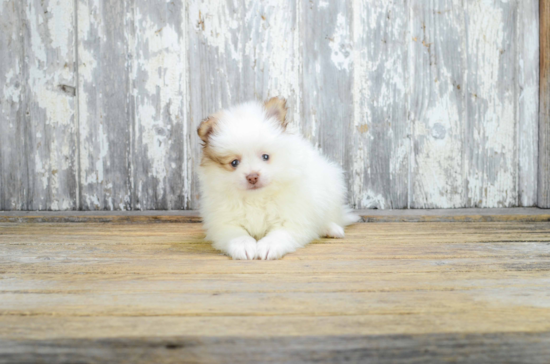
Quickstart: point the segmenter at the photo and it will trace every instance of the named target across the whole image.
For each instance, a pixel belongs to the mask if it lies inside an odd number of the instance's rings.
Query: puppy
[[[344,238],[344,227],[360,219],[345,205],[346,191],[342,169],[325,158],[305,139],[286,130],[286,100],[278,98],[272,98],[264,103],[248,102],[217,113],[203,120],[198,128],[198,134],[203,143],[201,164],[199,170],[199,177],[201,185],[201,213],[207,233],[207,239],[213,242],[213,246],[235,259],[278,259],[321,236]]]

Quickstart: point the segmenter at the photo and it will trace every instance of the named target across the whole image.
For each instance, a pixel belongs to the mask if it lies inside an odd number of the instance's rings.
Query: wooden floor
[[[279,261],[232,261],[204,243],[200,223],[0,223],[0,363],[133,363],[216,362],[241,363],[284,362],[298,363],[313,362],[425,363],[438,362],[475,363],[550,363],[550,222],[501,222],[360,223],[348,228],[346,240],[319,240]]]

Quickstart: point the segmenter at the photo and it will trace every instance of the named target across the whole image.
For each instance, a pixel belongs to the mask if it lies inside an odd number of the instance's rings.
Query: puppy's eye
[[[263,160],[267,161],[268,159],[269,161],[269,155],[265,154],[262,155]]]
[[[239,160],[236,159],[232,161],[231,164],[233,167],[237,167],[239,163]]]

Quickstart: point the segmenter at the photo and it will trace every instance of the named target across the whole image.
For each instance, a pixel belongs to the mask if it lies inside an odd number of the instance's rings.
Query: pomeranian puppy
[[[286,100],[278,98],[272,98],[263,104],[259,102],[249,102],[218,112],[202,121],[198,128],[198,135],[203,140],[202,157],[199,173],[201,188],[201,213],[207,234],[206,238],[213,242],[213,246],[235,259],[278,259],[320,237],[344,238],[344,226],[360,220],[345,203],[346,191],[342,169],[325,158],[305,139],[286,130]]]

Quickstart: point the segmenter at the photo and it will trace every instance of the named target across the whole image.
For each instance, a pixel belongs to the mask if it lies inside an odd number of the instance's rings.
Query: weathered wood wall
[[[441,208],[535,206],[538,199],[539,2],[535,0],[344,0],[340,1],[280,0],[169,1],[165,0],[0,0],[0,210],[67,210],[196,209],[198,194],[196,172],[200,145],[194,131],[202,118],[215,110],[245,100],[280,95],[289,99],[291,123],[331,158],[347,169],[351,204],[357,208]]]

